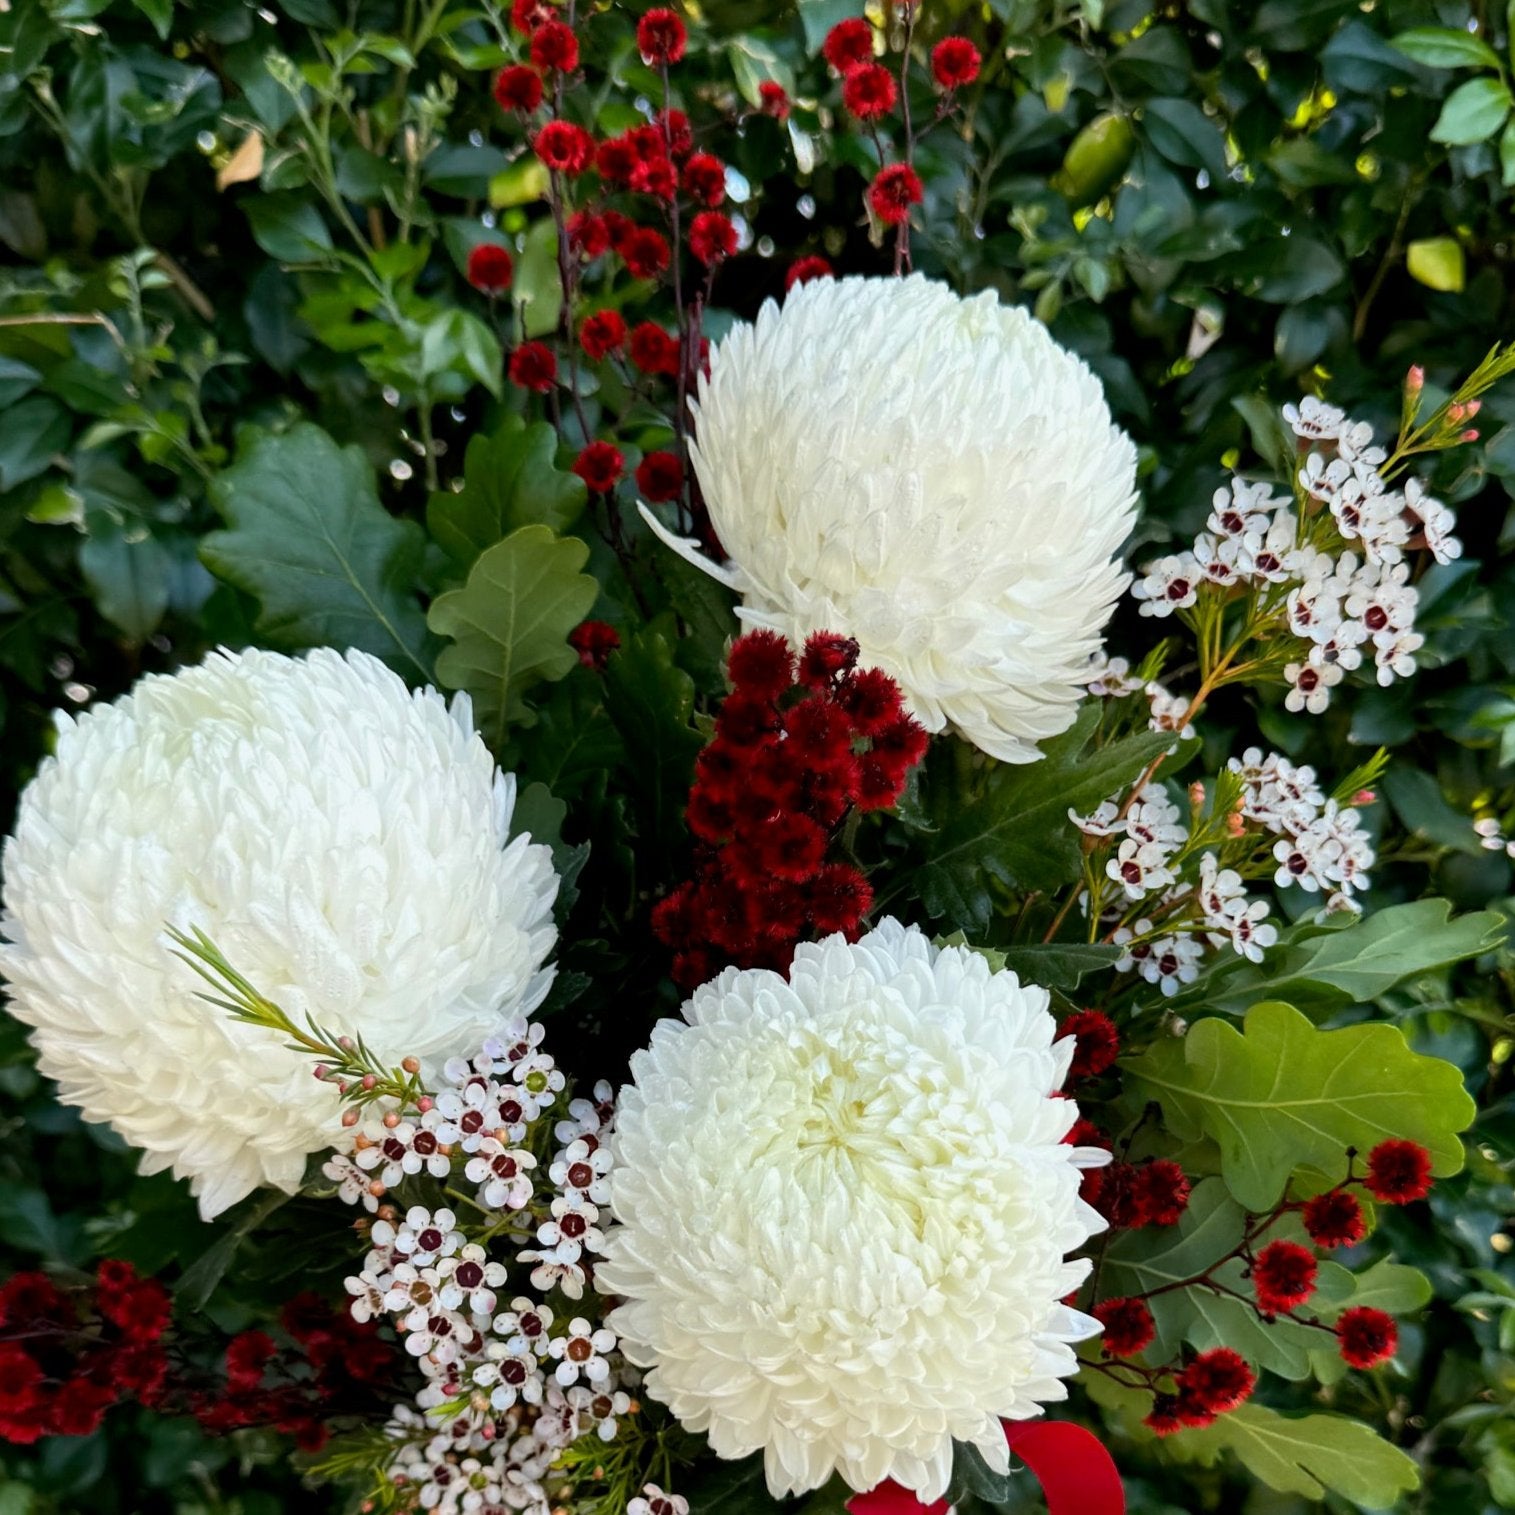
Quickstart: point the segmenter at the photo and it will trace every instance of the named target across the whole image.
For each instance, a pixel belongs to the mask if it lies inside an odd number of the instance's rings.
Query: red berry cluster
[[[867,880],[855,866],[829,857],[839,829],[850,813],[888,808],[898,799],[910,769],[925,754],[928,733],[904,712],[898,684],[878,669],[859,669],[857,642],[823,632],[810,636],[798,661],[782,635],[755,630],[732,644],[727,665],[732,688],[717,717],[715,738],[700,756],[686,817],[698,847],[695,875],[658,904],[652,917],[655,935],[674,951],[673,976],[681,988],[695,988],[723,965],[785,969],[799,941],[839,931],[855,936],[873,900]]]
[[[1188,1205],[1191,1189],[1189,1180],[1178,1163],[1170,1159],[1155,1158],[1138,1162],[1116,1161],[1104,1170],[1091,1170],[1101,1178],[1093,1202],[1114,1229],[1135,1229],[1151,1225],[1168,1226],[1177,1224]]]
[[[1184,1429],[1201,1429],[1213,1423],[1218,1416],[1238,1408],[1249,1399],[1256,1384],[1256,1373],[1241,1356],[1230,1348],[1221,1347],[1199,1353],[1177,1373],[1174,1392],[1157,1395],[1152,1409],[1144,1423],[1161,1437]]]

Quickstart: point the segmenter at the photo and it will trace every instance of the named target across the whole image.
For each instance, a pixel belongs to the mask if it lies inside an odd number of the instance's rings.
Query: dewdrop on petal
[[[988,753],[1010,762],[1035,761],[1038,743],[1070,726],[1107,618],[1127,580],[1116,556],[1131,528],[1136,504],[1134,446],[1113,424],[1098,379],[1022,309],[1001,306],[991,291],[963,301],[944,285],[913,277],[819,279],[798,286],[720,342],[700,383],[691,455],[714,530],[730,560],[719,567],[645,515],[667,543],[741,593],[744,622],[779,630],[799,645],[811,631],[830,630],[858,639],[863,665],[881,667],[901,684],[912,712],[932,732],[950,726]]]
[[[850,946],[841,935],[798,947],[788,978],[768,970],[728,968],[685,1002],[682,1021],[660,1021],[618,1100],[609,1193],[615,1220],[595,1282],[623,1301],[607,1319],[630,1363],[648,1370],[644,1389],[727,1459],[762,1450],[773,1494],[804,1493],[838,1472],[857,1491],[892,1478],[930,1503],[947,1489],[955,1440],[974,1444],[993,1468],[1008,1466],[1000,1419],[1037,1416],[1079,1366],[1070,1344],[1096,1333],[1099,1323],[1064,1304],[1091,1266],[1069,1257],[1106,1223],[1079,1198],[1081,1167],[1105,1164],[1110,1154],[1066,1143],[1079,1109],[1059,1094],[1076,1047],[1048,1012],[1048,995],[966,948],[935,946],[921,930],[888,919]]]
[[[198,667],[142,679],[127,696],[74,717],[59,714],[57,748],[22,795],[15,833],[5,846],[0,958],[15,1016],[32,1027],[41,1070],[59,1082],[61,1097],[144,1151],[143,1169],[186,1176],[209,1218],[263,1184],[294,1191],[311,1154],[330,1146],[341,1130],[341,1100],[273,1031],[239,1023],[197,995],[205,984],[174,953],[165,928],[203,929],[241,973],[300,1023],[308,1012],[326,1029],[360,1036],[381,1060],[415,1054],[427,1068],[474,1049],[512,1017],[533,1010],[549,988],[556,877],[548,848],[509,834],[516,782],[496,769],[461,697],[450,707],[435,690],[414,692],[373,656],[321,649],[299,659],[261,651],[214,654]]]

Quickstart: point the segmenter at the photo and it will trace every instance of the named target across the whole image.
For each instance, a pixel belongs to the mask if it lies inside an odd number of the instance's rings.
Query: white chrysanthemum
[[[2,970],[9,982],[12,1012],[33,1027],[42,1071],[59,1081],[61,1097],[145,1151],[144,1169],[188,1176],[208,1218],[263,1183],[294,1190],[310,1154],[331,1144],[341,1112],[334,1092],[270,1030],[240,1024],[196,995],[205,984],[173,954],[164,927],[203,928],[239,970],[294,1017],[362,1036],[383,1059],[414,1054],[430,1062],[472,1051],[510,1015],[534,1008],[548,989],[556,879],[548,847],[509,837],[515,779],[499,774],[460,699],[451,710],[435,690],[414,693],[371,655],[321,650],[299,659],[263,652],[214,655],[195,669],[143,679],[127,697],[74,718],[60,714],[57,750],[23,794],[15,834],[5,846]]]
[[[917,717],[933,732],[949,724],[983,750],[1012,763],[1036,760],[1036,742],[1065,730],[1083,693],[1082,678],[1126,579],[1114,558],[1134,522],[1135,451],[1112,421],[1097,378],[1023,310],[1001,306],[992,291],[964,301],[940,284],[915,276],[809,281],[732,332],[713,352],[710,375],[700,383],[693,459],[705,502],[730,564],[718,570],[677,538],[664,539],[743,594],[742,618],[798,639],[816,629],[855,636],[864,659],[896,677]]]
[[[619,1100],[610,1193],[616,1221],[597,1283],[624,1300],[608,1318],[631,1362],[648,1369],[647,1390],[728,1459],[763,1448],[769,1486],[776,1495],[819,1487],[836,1470],[859,1491],[891,1477],[931,1502],[948,1486],[954,1438],[975,1444],[993,1467],[1008,1465],[998,1417],[1027,1418],[1067,1394],[1062,1379],[1077,1369],[1070,1343],[1098,1331],[1096,1322],[1060,1303],[1085,1278],[1088,1262],[1067,1260],[1105,1222],[1079,1199],[1080,1166],[1108,1156],[1062,1143],[1078,1114],[1073,1101],[1053,1097],[1068,1069],[1074,1041],[1055,1041],[1047,994],[963,947],[936,948],[919,929],[888,920],[850,946],[840,935],[798,948],[788,980],[772,971],[728,969],[685,1002],[684,1021],[660,1021]]]

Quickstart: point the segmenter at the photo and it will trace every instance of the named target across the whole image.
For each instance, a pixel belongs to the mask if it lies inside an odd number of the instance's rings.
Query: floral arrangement
[[[90,1279],[19,1273],[0,1288],[0,1434],[13,1443],[85,1433],[124,1399],[222,1433],[263,1426],[296,1439],[310,1473],[369,1511],[675,1515],[807,1501],[809,1515],[1003,1502],[1025,1458],[1058,1501],[1099,1449],[1037,1455],[1023,1425],[1049,1414],[1108,1444],[1199,1463],[1230,1455],[1277,1491],[1388,1506],[1417,1483],[1415,1460],[1336,1404],[1342,1384],[1387,1365],[1430,1286],[1416,1268],[1360,1249],[1389,1208],[1415,1205],[1460,1168],[1473,1107],[1460,1073],[1367,1008],[1392,986],[1489,951],[1504,925],[1433,898],[1378,897],[1383,751],[1327,774],[1259,745],[1233,750],[1217,701],[1314,716],[1417,671],[1421,574],[1460,556],[1454,514],[1414,469],[1473,440],[1482,398],[1515,368],[1510,348],[1441,388],[1412,366],[1392,435],[1306,393],[1258,432],[1265,455],[1216,472],[1213,508],[1188,548],[1128,563],[1141,467],[1093,372],[1024,310],[912,271],[921,140],[950,128],[984,60],[965,35],[918,45],[914,7],[839,21],[823,39],[837,109],[874,157],[861,204],[881,266],[844,278],[811,252],[752,323],[716,321],[721,272],[746,235],[719,131],[784,125],[793,103],[777,79],[719,123],[678,91],[687,22],[659,6],[633,25],[648,96],[609,112],[602,85],[613,15],[518,0],[499,34],[498,125],[541,179],[555,234],[553,308],[514,298],[517,250],[479,226],[466,275],[509,358],[510,414],[430,499],[424,540],[373,505],[311,651],[224,650],[59,722],[5,849],[2,973],[59,1096],[191,1187],[203,1218],[232,1217],[203,1285],[294,1195],[317,1201],[339,1280],[232,1329],[110,1256]],[[205,562],[260,605],[255,640],[287,647],[306,556],[258,559],[256,473],[229,467]],[[319,492],[351,459],[299,425],[253,443]],[[635,811],[634,843],[602,850],[603,818]]]

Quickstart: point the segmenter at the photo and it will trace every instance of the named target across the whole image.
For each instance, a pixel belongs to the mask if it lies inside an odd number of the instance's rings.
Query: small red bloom
[[[952,36],[943,39],[933,48],[931,56],[932,71],[939,86],[945,90],[952,90],[970,84],[977,78],[981,63],[981,56],[976,46],[966,37]]]
[[[657,140],[659,152],[681,159],[691,151],[693,144],[692,129],[686,113],[674,107],[666,111],[661,111],[655,116],[653,126],[641,129]]]
[[[1314,1197],[1305,1204],[1302,1217],[1306,1230],[1316,1245],[1328,1250],[1358,1244],[1367,1232],[1361,1205],[1356,1197],[1344,1190],[1331,1190]]]
[[[630,354],[633,365],[645,374],[676,376],[678,369],[678,344],[675,338],[653,322],[643,321],[632,330],[630,341]]]
[[[627,328],[624,319],[619,312],[607,309],[596,312],[586,318],[580,327],[580,345],[591,361],[599,362],[614,352],[619,352],[626,342]]]
[[[555,354],[544,344],[537,341],[522,343],[512,354],[508,366],[509,378],[518,386],[544,394],[552,389],[556,380],[557,365]]]
[[[603,140],[596,146],[595,161],[597,172],[608,184],[628,184],[642,158],[629,134]]]
[[[611,245],[611,236],[607,219],[581,210],[570,217],[567,226],[570,246],[584,261],[591,261],[605,253]]]
[[[785,283],[786,292],[796,286],[816,279],[833,277],[834,271],[829,261],[825,257],[818,255],[807,255],[794,261],[786,272]]]
[[[1160,1394],[1154,1397],[1153,1408],[1144,1419],[1143,1423],[1159,1437],[1172,1435],[1186,1428],[1186,1422],[1178,1413],[1179,1408],[1177,1398],[1172,1395]]]
[[[0,1416],[7,1417],[18,1415],[31,1406],[35,1391],[43,1383],[43,1375],[37,1364],[22,1347],[14,1343],[2,1343],[0,1347]]]
[[[876,761],[884,764],[902,781],[906,773],[925,756],[930,740],[929,733],[912,717],[902,716],[885,730],[873,736],[869,755]]]
[[[83,1381],[76,1381],[63,1386],[53,1400],[51,1430],[56,1434],[67,1436],[79,1436],[90,1435],[99,1427],[105,1412],[116,1400],[116,1395],[112,1388]]]
[[[826,632],[813,632],[807,639],[799,663],[799,682],[812,689],[825,689],[831,686],[837,676],[851,671],[856,665],[860,652],[859,644],[853,639]]]
[[[588,167],[593,149],[593,142],[588,132],[576,124],[560,120],[555,120],[545,124],[537,133],[532,143],[539,159],[550,169],[572,175],[579,175]]]
[[[1130,1357],[1142,1352],[1155,1338],[1155,1325],[1149,1307],[1140,1298],[1115,1298],[1100,1302],[1093,1307],[1092,1313],[1104,1328],[1102,1343],[1104,1351],[1111,1356]]]
[[[683,482],[683,468],[676,454],[666,451],[655,451],[645,455],[637,467],[635,475],[638,488],[647,502],[660,503],[677,499],[682,492]]]
[[[668,241],[654,229],[639,227],[629,234],[620,250],[628,271],[636,278],[655,278],[666,272],[670,262],[670,251]]]
[[[677,64],[685,54],[687,39],[686,29],[680,17],[671,9],[655,8],[642,15],[637,27],[637,43],[644,62],[650,65]]]
[[[1289,1240],[1278,1240],[1268,1244],[1257,1254],[1252,1270],[1252,1281],[1260,1311],[1269,1315],[1286,1313],[1307,1302],[1315,1291],[1318,1266],[1315,1256],[1308,1248]]]
[[[633,169],[630,180],[630,187],[634,190],[671,203],[676,196],[678,183],[677,172],[671,160],[665,157],[643,159]]]
[[[895,163],[881,169],[870,186],[868,193],[869,202],[879,221],[886,225],[898,225],[906,220],[911,206],[921,203],[923,196],[923,186],[917,173],[909,164]]]
[[[572,466],[572,471],[581,478],[592,492],[604,494],[611,492],[624,473],[624,454],[612,444],[604,441],[592,441],[579,453]]]
[[[901,694],[898,684],[880,668],[859,669],[840,680],[835,691],[835,699],[842,710],[853,720],[858,736],[872,737],[888,730],[897,722],[902,712]]]
[[[1186,1401],[1202,1413],[1216,1415],[1235,1410],[1250,1397],[1256,1382],[1256,1374],[1241,1356],[1229,1348],[1222,1347],[1199,1353],[1178,1376],[1180,1406]]]
[[[795,661],[787,640],[781,634],[761,628],[743,635],[733,642],[727,657],[727,670],[733,687],[756,698],[773,701],[789,690],[794,681]]]
[[[1177,1224],[1188,1204],[1191,1186],[1178,1163],[1168,1159],[1157,1159],[1145,1163],[1138,1171],[1135,1181],[1148,1224],[1167,1226]]]
[[[540,106],[543,95],[542,80],[536,71],[523,65],[512,65],[501,70],[494,82],[494,97],[501,109],[529,114]]]
[[[828,840],[826,830],[808,817],[790,812],[781,812],[752,835],[757,865],[767,874],[791,882],[804,883],[814,877],[824,861]]]
[[[694,216],[689,233],[690,250],[699,261],[710,267],[733,255],[738,248],[738,234],[730,218],[718,211],[703,211]]]
[[[467,259],[467,278],[472,287],[494,295],[508,288],[513,278],[513,259],[505,247],[491,243],[482,243],[471,249]]]
[[[1381,1202],[1400,1205],[1425,1198],[1432,1185],[1431,1158],[1428,1150],[1413,1141],[1393,1139],[1379,1143],[1369,1154],[1365,1187]]]
[[[1359,1306],[1345,1310],[1335,1327],[1341,1357],[1352,1367],[1367,1370],[1394,1356],[1398,1341],[1397,1327],[1393,1318],[1382,1310]]]
[[[259,1388],[268,1365],[276,1354],[276,1345],[265,1332],[253,1330],[244,1332],[232,1338],[227,1347],[225,1357],[228,1390],[233,1393],[245,1393]]]
[[[845,75],[843,86],[843,102],[846,109],[861,120],[875,120],[893,108],[897,100],[897,88],[891,72],[882,65],[870,62],[853,66]]]
[[[1088,1009],[1074,1013],[1061,1023],[1058,1039],[1072,1035],[1077,1042],[1068,1077],[1073,1080],[1096,1076],[1108,1070],[1118,1057],[1120,1046],[1119,1035],[1112,1020],[1100,1010]]]
[[[532,63],[544,73],[551,72],[570,73],[577,68],[579,60],[578,42],[571,28],[558,20],[548,20],[541,23],[532,34],[530,53]]]
[[[833,863],[823,867],[808,887],[807,895],[811,917],[817,929],[822,933],[853,932],[872,904],[872,891],[865,877],[855,868],[847,864]]]
[[[0,1325],[21,1326],[43,1320],[55,1320],[72,1313],[61,1293],[46,1275],[36,1270],[16,1273],[0,1287]],[[118,1267],[130,1270],[130,1264],[118,1263]]]
[[[720,159],[710,153],[696,153],[690,157],[684,165],[683,182],[685,190],[696,200],[712,208],[718,207],[725,197],[725,165]]]
[[[601,672],[607,665],[610,655],[621,646],[620,636],[614,627],[605,622],[592,620],[581,623],[568,636],[569,644],[578,654],[581,665]]]
[[[823,42],[822,52],[827,62],[840,73],[844,74],[850,68],[873,60],[873,28],[866,19],[858,17],[841,21],[831,28]]]
[[[759,95],[762,113],[778,120],[786,120],[790,114],[791,104],[788,96],[782,85],[773,80],[764,80],[759,83]]]
[[[511,15],[511,23],[517,31],[527,35],[533,34],[543,23],[553,20],[556,14],[555,6],[546,0],[513,0]]]

